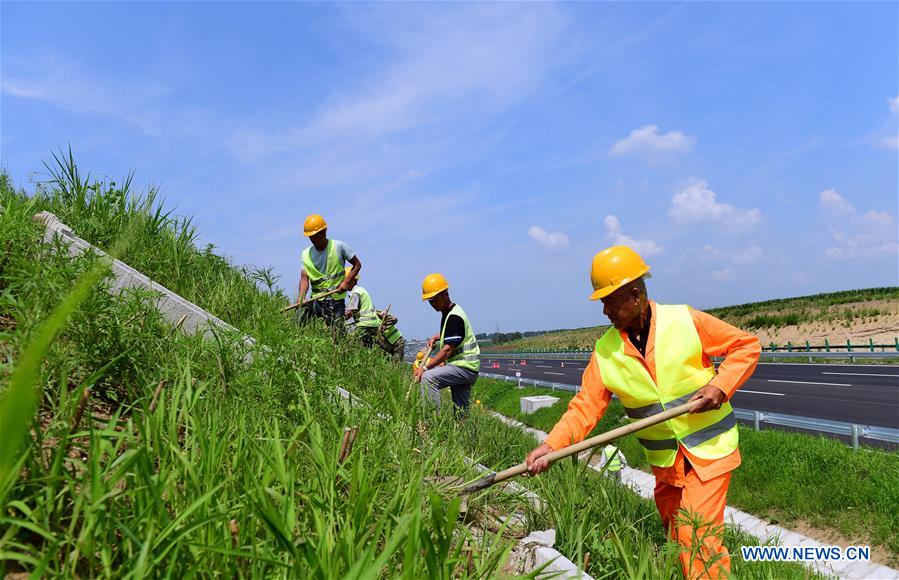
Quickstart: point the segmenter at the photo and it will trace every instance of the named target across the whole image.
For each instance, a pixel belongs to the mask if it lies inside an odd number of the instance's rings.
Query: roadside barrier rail
[[[879,426],[873,426],[837,421],[755,410],[734,408],[734,413],[738,419],[752,423],[755,430],[760,431],[763,424],[813,431],[850,437],[853,449],[858,450],[862,439],[899,444],[899,429]],[[481,372],[479,376],[516,383],[519,387],[530,386],[549,388],[553,390],[572,392],[576,393],[580,390],[579,386],[536,379],[522,378],[512,376]]]
[[[899,358],[899,351],[888,350],[880,351],[808,351],[804,350],[782,351],[763,351],[759,357],[766,359],[808,359],[811,363],[812,359],[847,359],[851,361],[858,359],[894,359]],[[481,358],[489,358],[526,359],[530,358],[576,360],[589,360],[592,355],[593,350],[572,350],[568,351],[538,351],[516,352],[481,352]]]

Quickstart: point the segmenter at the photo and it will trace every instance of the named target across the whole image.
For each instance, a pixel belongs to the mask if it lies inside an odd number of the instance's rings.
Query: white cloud
[[[685,135],[678,131],[672,131],[660,135],[658,126],[653,124],[643,126],[637,129],[632,130],[628,136],[616,142],[610,150],[611,156],[618,156],[631,153],[662,154],[677,154],[689,152],[695,142],[695,138]]]
[[[425,8],[379,4],[354,6],[345,10],[346,22],[352,33],[372,42],[374,50],[387,56],[365,77],[335,89],[333,97],[309,117],[286,125],[281,117],[268,127],[251,122],[235,132],[232,142],[235,153],[244,159],[296,148],[344,147],[369,158],[372,142],[383,148],[383,141],[412,131],[439,130],[440,140],[490,124],[494,115],[527,98],[556,64],[559,53],[565,50],[558,45],[567,21],[561,11],[549,5],[530,5],[525,9],[496,5],[446,5],[437,13]],[[421,137],[417,143],[429,141]]]
[[[553,251],[563,249],[569,245],[569,239],[567,235],[561,232],[549,232],[538,226],[532,226],[528,231],[528,235],[546,249]]]
[[[155,137],[182,135],[196,125],[199,118],[206,119],[206,113],[198,110],[163,111],[161,101],[171,93],[171,88],[162,82],[146,80],[142,78],[109,78],[87,69],[79,62],[61,54],[49,52],[35,55],[11,57],[1,86],[3,94],[16,98],[44,102],[55,108],[75,113],[97,115],[113,119],[123,124],[135,127],[148,135]]]
[[[748,209],[741,209],[729,204],[718,201],[716,192],[710,189],[706,181],[699,179],[691,179],[683,189],[672,197],[672,205],[668,211],[669,216],[676,222],[682,224],[707,223],[730,230],[746,230],[758,224],[762,218],[762,212],[758,208]]]
[[[714,280],[719,281],[726,281],[732,278],[733,272],[733,267],[727,267],[722,269],[714,270],[711,272],[711,276]]]
[[[875,255],[894,255],[898,252],[896,221],[895,216],[889,213],[872,210],[861,213],[844,197],[832,188],[819,193],[819,207],[830,230],[833,244],[825,249],[825,256],[834,259],[843,259]]]
[[[651,240],[637,240],[627,235],[623,232],[619,221],[617,217],[613,215],[608,215],[604,218],[604,222],[607,238],[615,245],[624,245],[632,248],[644,258],[653,256],[661,253],[665,250],[662,246]]]
[[[888,103],[891,111],[894,113],[899,113],[899,96],[888,99]]]

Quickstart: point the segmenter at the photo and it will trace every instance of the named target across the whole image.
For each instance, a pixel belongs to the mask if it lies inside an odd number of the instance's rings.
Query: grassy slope
[[[801,520],[819,528],[836,530],[847,537],[864,537],[890,551],[894,559],[899,559],[899,453],[868,449],[856,451],[838,441],[824,437],[770,430],[759,432],[740,426],[740,445],[744,464],[734,472],[729,494],[729,504],[774,522],[788,525]],[[560,401],[531,415],[521,415],[519,405],[519,397],[547,393],[546,388],[513,388],[509,382],[480,378],[473,395],[486,407],[548,433],[564,412],[573,393],[557,392]],[[648,466],[635,436],[630,435],[618,444],[630,465],[648,470]],[[609,430],[625,422],[622,406],[613,400],[609,410],[592,434]]]
[[[56,213],[82,237],[107,248],[121,230],[136,222],[139,231],[123,260],[266,344],[246,366],[239,342],[226,335],[207,341],[174,333],[153,308],[151,296],[136,291],[114,296],[98,287],[81,306],[46,356],[39,380],[43,401],[30,443],[21,450],[18,478],[0,482],[0,572],[27,571],[46,576],[89,577],[214,575],[329,578],[338,576],[481,577],[496,575],[506,542],[499,534],[473,534],[456,519],[457,502],[442,498],[422,482],[425,475],[466,473],[462,458],[465,453],[497,467],[517,462],[531,443],[521,434],[476,411],[463,423],[423,413],[408,389],[408,369],[314,327],[298,328],[277,311],[286,298],[257,290],[254,280],[266,280],[265,272],[236,270],[212,252],[195,250],[191,225],[168,218],[149,203],[135,205],[121,188],[104,183],[91,187],[68,166],[69,173],[33,200],[15,192],[4,175],[0,180],[0,394],[35,329],[91,262],[90,256],[71,261],[38,243],[41,233],[29,217],[43,208]],[[554,510],[533,516],[533,525],[558,527],[562,548],[572,554],[591,552],[591,572],[612,577],[678,577],[652,505],[592,475],[579,476],[563,467],[533,481]],[[798,565],[737,565],[743,578],[806,577]],[[349,458],[339,466],[336,460],[345,426],[359,426],[359,437]],[[349,408],[334,399],[336,385],[347,388],[369,404]],[[475,512],[507,503],[508,499],[491,491],[473,501]],[[88,411],[76,421],[79,393],[91,386]],[[162,392],[155,410],[150,405],[160,384]]]
[[[886,287],[843,291],[802,297],[781,299],[708,309],[706,311],[736,326],[751,332],[763,329],[776,329],[811,323],[823,323],[848,326],[877,318],[895,318],[896,307],[876,305],[876,301],[887,301],[899,306],[899,287]],[[545,334],[498,345],[495,350],[536,349],[579,349],[592,348],[596,340],[608,326],[595,326],[575,329],[552,331]]]

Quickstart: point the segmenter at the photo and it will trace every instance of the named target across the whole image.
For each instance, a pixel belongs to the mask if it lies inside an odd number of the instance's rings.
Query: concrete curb
[[[823,543],[803,535],[769,523],[737,509],[727,506],[725,510],[725,522],[730,524],[755,537],[762,543],[770,542],[780,545],[803,547],[825,547]],[[844,561],[830,562],[821,560],[802,563],[820,573],[850,579],[865,579],[870,578],[899,579],[899,571],[871,561]],[[636,493],[647,499],[652,499],[654,494],[655,480],[654,475],[629,467],[623,467],[622,472],[622,482]],[[541,444],[547,437],[547,433],[527,426],[520,422],[490,410],[491,415],[508,425],[519,428],[535,437]],[[592,470],[600,471],[598,467],[591,465]]]
[[[141,288],[156,291],[159,295],[156,305],[165,318],[173,324],[178,324],[183,317],[182,329],[189,334],[199,332],[206,336],[210,336],[214,328],[241,336],[244,343],[250,348],[255,347],[256,341],[210,313],[175,293],[119,260],[113,260],[104,252],[74,234],[70,227],[63,223],[51,212],[40,212],[31,218],[34,222],[43,224],[46,228],[44,243],[51,243],[57,236],[66,243],[68,255],[74,257],[90,251],[109,259],[114,278],[111,290],[118,291],[130,288]]]

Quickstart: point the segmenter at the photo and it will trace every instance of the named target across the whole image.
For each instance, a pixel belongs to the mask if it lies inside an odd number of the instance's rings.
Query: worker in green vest
[[[414,378],[422,384],[422,396],[431,399],[439,411],[441,403],[440,389],[450,388],[455,412],[464,412],[469,406],[471,389],[478,377],[480,365],[480,350],[470,322],[464,310],[452,301],[448,293],[449,285],[445,277],[438,273],[432,273],[425,278],[422,285],[422,300],[430,302],[431,307],[442,314],[440,331],[428,340],[428,347],[436,347],[437,353],[425,363],[413,370]],[[446,366],[440,366],[445,360]]]
[[[695,403],[690,413],[640,431],[637,437],[656,478],[654,497],[663,522],[672,538],[682,545],[680,560],[685,578],[730,576],[730,557],[721,537],[727,493],[732,471],[741,464],[736,418],[728,400],[752,375],[761,352],[759,339],[710,315],[682,305],[660,305],[648,299],[645,281],[650,269],[635,251],[625,246],[615,246],[596,253],[591,267],[592,300],[600,300],[612,326],[595,344],[595,350],[582,378],[582,387],[544,442],[528,454],[525,460],[532,475],[549,468],[544,455],[582,440],[603,416],[614,393],[633,422],[687,402]],[[703,521],[695,527],[681,515],[687,512]],[[701,538],[701,547],[691,550],[694,538]],[[716,370],[713,357],[725,358]]]
[[[371,347],[377,344],[386,354],[398,361],[402,361],[405,345],[405,341],[397,326],[397,317],[376,309],[368,291],[358,284],[359,276],[355,275],[350,282],[345,314],[348,330],[352,330],[366,347]],[[345,271],[346,275],[351,275],[351,268],[347,267]]]
[[[351,278],[348,286],[349,290],[345,312],[347,322],[354,321],[354,333],[367,348],[373,346],[378,334],[381,320],[366,289],[359,285],[359,276],[357,275]],[[346,275],[351,275],[352,269],[348,266],[345,270]]]
[[[308,237],[312,245],[303,251],[301,259],[302,265],[297,302],[303,302],[310,287],[312,291],[312,298],[336,289],[337,293],[319,299],[306,306],[305,312],[323,320],[329,324],[339,324],[339,329],[345,326],[345,305],[344,300],[351,281],[361,271],[361,262],[352,249],[342,241],[327,239],[327,224],[321,215],[311,214],[304,220],[304,236]],[[349,262],[351,266],[347,272],[344,267]]]
[[[396,325],[398,321],[396,317],[388,313],[379,311],[378,315],[381,322],[380,345],[383,350],[393,359],[398,362],[402,362],[406,345],[406,341]]]
[[[611,444],[603,447],[601,454],[601,464],[605,469],[605,474],[620,483],[622,480],[622,471],[625,461],[623,455],[617,447]]]

